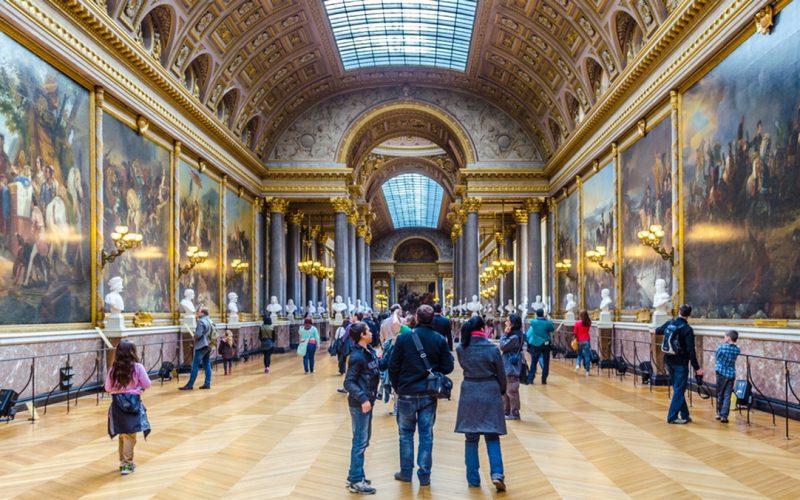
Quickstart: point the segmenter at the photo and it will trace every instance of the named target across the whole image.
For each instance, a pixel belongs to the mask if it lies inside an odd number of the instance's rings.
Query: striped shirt
[[[715,370],[722,376],[729,379],[735,379],[736,373],[736,359],[740,353],[740,349],[736,344],[728,343],[723,343],[716,349],[716,363]]]

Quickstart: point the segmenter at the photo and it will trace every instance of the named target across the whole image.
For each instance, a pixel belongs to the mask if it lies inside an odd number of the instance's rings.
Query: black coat
[[[399,395],[413,395],[425,393],[425,381],[428,375],[424,363],[417,350],[410,333],[402,333],[396,339],[388,365],[389,376],[391,384]],[[448,374],[454,370],[454,361],[445,339],[438,333],[427,326],[422,325],[412,330],[418,335],[428,361],[433,371]]]
[[[373,404],[377,398],[377,390],[380,378],[380,370],[379,361],[375,352],[370,345],[366,350],[359,345],[355,345],[350,353],[347,371],[344,382],[344,387],[348,394],[348,404],[352,407],[360,407],[364,402],[368,401]]]
[[[465,348],[462,343],[457,347],[456,353],[464,374],[459,398],[455,432],[463,433],[489,433],[502,435],[507,434],[502,396],[506,392],[507,378],[501,354],[498,348],[488,339],[478,336],[473,336],[469,346]]]
[[[447,341],[450,351],[453,347],[452,323],[445,317],[436,313],[432,325],[432,329],[436,331],[447,339]]]

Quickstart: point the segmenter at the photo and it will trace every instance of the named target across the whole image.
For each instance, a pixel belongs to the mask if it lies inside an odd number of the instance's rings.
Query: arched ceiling
[[[151,29],[161,30],[159,51],[152,55],[179,80],[184,81],[198,99],[217,115],[231,116],[225,123],[263,158],[268,151],[268,146],[301,112],[332,95],[353,90],[409,82],[417,86],[460,89],[493,102],[517,120],[539,148],[542,158],[550,157],[625,66],[631,45],[619,37],[625,33],[640,33],[645,40],[652,35],[676,2],[672,0],[631,0],[624,2],[605,0],[481,0],[478,5],[466,73],[431,68],[389,67],[344,71],[322,3],[316,0],[107,0],[109,14],[151,51]],[[219,113],[217,109],[223,101],[236,108]],[[630,18],[638,24],[639,30],[630,29]],[[625,26],[617,26],[617,18],[625,20]],[[600,74],[588,70],[600,66]],[[575,100],[582,109],[576,111]]]

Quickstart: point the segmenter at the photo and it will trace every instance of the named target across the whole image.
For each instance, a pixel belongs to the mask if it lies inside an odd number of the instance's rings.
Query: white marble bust
[[[566,294],[565,313],[565,322],[566,326],[572,326],[575,321],[575,310],[577,306],[574,297],[575,296],[571,293]]]
[[[297,309],[297,307],[294,302],[292,298],[289,298],[286,305],[285,309],[288,315],[293,318],[294,314]]]
[[[609,289],[605,288],[601,290],[601,301],[599,307],[600,311],[608,313],[610,310],[612,303],[612,298],[611,300]]]
[[[466,307],[471,312],[472,316],[477,316],[479,312],[483,309],[483,307],[479,300],[477,295],[473,295],[471,302],[468,303]]]
[[[197,312],[193,301],[195,297],[195,293],[193,289],[189,288],[184,291],[183,299],[180,302],[181,312],[185,315],[193,315]]]
[[[325,305],[322,301],[318,301],[317,310],[320,315],[323,315],[327,313]]]
[[[545,310],[545,305],[542,300],[542,296],[540,295],[536,295],[535,300],[531,305],[531,308],[534,312],[539,309]]]
[[[347,297],[347,304],[346,302],[347,307],[347,311],[348,315],[352,315],[354,311],[355,307],[351,299],[351,297]]]
[[[655,293],[653,297],[653,306],[656,311],[667,314],[671,304],[671,296],[666,290],[666,281],[660,278],[655,281]]]
[[[347,310],[347,304],[344,303],[342,297],[339,295],[337,295],[334,300],[332,307],[334,314],[334,321],[340,325]]]
[[[313,305],[313,301],[308,301],[308,306],[307,304],[306,312],[307,314],[316,315],[317,313],[317,308]]]
[[[227,294],[228,302],[228,306],[227,306],[229,314],[238,314],[239,311],[238,306],[238,296],[235,292],[231,292]]]
[[[506,312],[507,316],[513,314],[516,310],[516,309],[513,303],[512,299],[508,299],[506,306],[504,308]]]
[[[124,310],[124,301],[121,295],[123,288],[123,279],[119,276],[114,276],[107,282],[110,290],[105,296],[105,302],[111,314],[120,315]]]
[[[267,306],[266,310],[270,313],[270,317],[274,325],[278,318],[278,314],[282,311],[282,306],[278,302],[277,296],[270,296],[270,302]]]
[[[356,302],[353,311],[357,313],[362,312],[366,311],[365,310],[362,304],[361,299],[356,299]]]
[[[523,296],[522,301],[518,306],[517,308],[521,318],[526,318],[528,314],[528,300],[527,296]]]

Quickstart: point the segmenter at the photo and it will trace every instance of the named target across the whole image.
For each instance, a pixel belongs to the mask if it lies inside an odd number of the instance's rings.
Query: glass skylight
[[[383,0],[323,0],[345,70],[388,65],[429,66],[465,72],[473,27],[477,0],[430,0],[395,2]]]
[[[395,229],[411,227],[422,227],[437,228],[443,199],[443,188],[435,181],[423,175],[412,173],[394,177],[382,184],[382,192],[388,208]]]

